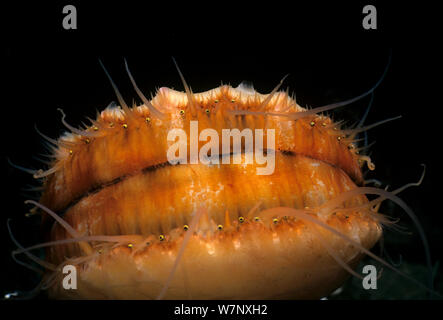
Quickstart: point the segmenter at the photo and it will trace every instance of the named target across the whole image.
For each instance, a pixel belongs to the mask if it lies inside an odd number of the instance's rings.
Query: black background
[[[436,29],[435,8],[425,5],[388,4],[373,0],[378,12],[378,30],[362,29],[362,9],[366,2],[336,3],[308,2],[311,4],[270,2],[262,3],[228,3],[222,2],[188,3],[108,3],[66,2],[39,4],[14,3],[2,10],[2,73],[3,79],[1,164],[3,173],[0,230],[3,246],[1,253],[0,293],[30,289],[36,281],[31,274],[11,260],[10,252],[14,247],[6,230],[6,218],[12,218],[11,224],[16,238],[26,246],[38,241],[38,219],[22,217],[28,208],[22,202],[30,197],[22,193],[23,186],[34,183],[32,177],[9,166],[6,159],[28,168],[39,168],[39,163],[31,157],[45,152],[40,138],[34,129],[34,124],[47,136],[56,137],[64,131],[57,108],[63,108],[70,124],[77,126],[116,99],[97,59],[101,58],[128,103],[138,99],[124,70],[123,58],[126,58],[139,87],[148,95],[163,86],[184,90],[171,58],[173,55],[194,92],[209,90],[223,82],[236,86],[243,80],[252,81],[257,91],[265,93],[271,91],[284,75],[290,74],[282,87],[295,91],[299,105],[314,107],[348,99],[362,93],[374,85],[380,77],[392,51],[392,62],[386,77],[375,93],[374,103],[367,120],[367,124],[399,115],[403,118],[368,131],[370,142],[376,141],[371,154],[377,170],[369,175],[391,186],[390,190],[418,180],[422,171],[421,162],[428,167],[423,185],[405,191],[401,195],[419,217],[430,244],[433,262],[441,261],[443,254],[440,185],[440,100],[432,98],[432,94],[441,92],[436,47],[440,38]],[[388,230],[386,248],[396,261],[401,254],[405,263],[417,266],[425,265],[423,247],[410,219],[398,208],[386,203],[381,208],[382,212],[401,219],[400,224],[413,233],[407,236]],[[334,112],[334,119],[350,119],[349,124],[359,120],[369,102],[368,98]],[[62,29],[62,7],[67,4],[75,4],[78,16],[78,30]],[[394,295],[387,294],[381,299],[407,299],[411,297],[403,285],[407,280],[400,279]],[[435,280],[441,282],[441,274]]]

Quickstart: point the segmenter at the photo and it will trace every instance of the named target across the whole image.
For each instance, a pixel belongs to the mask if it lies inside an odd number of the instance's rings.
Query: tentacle
[[[74,229],[64,220],[51,210],[45,206],[35,201],[31,200],[27,200],[26,199],[25,204],[33,204],[33,205],[38,207],[43,210],[51,216],[65,228],[72,237],[80,237],[80,236],[76,230]]]
[[[392,192],[395,194],[397,194],[401,192],[410,187],[416,186],[420,186],[422,183],[424,179],[426,172],[426,166],[425,164],[421,164],[422,168],[423,166],[423,171],[421,176],[418,182],[409,183],[399,188]]]
[[[55,158],[57,157],[56,154],[59,149],[50,143],[46,141],[42,141],[42,144],[44,148],[48,151],[53,158]]]
[[[26,187],[22,188],[23,191],[30,192],[39,192],[41,193],[44,189],[44,187],[42,186],[33,186],[28,184]]]
[[[46,290],[52,286],[53,286],[56,280],[57,280],[57,276],[59,275],[59,271],[55,270],[44,279],[43,280],[41,284],[41,290]]]
[[[360,155],[359,158],[359,160],[365,161],[367,163],[368,169],[372,171],[375,170],[375,165],[372,161],[370,157],[365,155]]]
[[[62,113],[62,118],[61,120],[63,124],[67,128],[72,132],[82,136],[91,137],[96,137],[100,135],[96,133],[93,133],[82,130],[77,129],[68,124],[65,120],[66,115],[65,115],[64,111],[60,108],[57,109]]]
[[[342,267],[352,275],[358,278],[363,279],[363,276],[354,271],[346,262],[342,260],[339,256],[329,244],[326,240],[317,229],[316,224],[313,224],[307,223],[310,229],[314,232],[331,257]],[[306,223],[306,219],[304,222]]]
[[[34,155],[33,154],[32,158],[37,161],[47,166],[50,166],[52,163],[52,161],[44,160],[41,158],[38,157]]]
[[[261,212],[261,215],[268,215],[276,217],[291,216],[295,217],[305,222],[311,223],[319,226],[329,231],[352,244],[354,246],[369,256],[405,278],[415,283],[421,287],[425,288],[426,290],[440,296],[442,296],[438,293],[432,290],[432,284],[429,288],[420,282],[399,270],[364,247],[359,243],[332,227],[308,213],[312,210],[303,210],[286,207],[276,207]]]
[[[42,260],[28,252],[25,252],[26,256],[33,261],[39,265],[47,269],[54,270],[55,270],[55,266],[52,264],[43,260]],[[38,269],[15,258],[16,255],[13,251],[11,255],[15,262],[38,273],[43,273]],[[11,229],[10,224],[11,219],[7,219],[7,228],[11,239],[18,248],[23,249],[24,249],[20,244],[14,237]]]
[[[156,299],[156,300],[160,300],[164,297],[171,282],[173,278],[177,268],[185,249],[188,242],[189,242],[190,238],[196,230],[197,225],[202,215],[206,209],[200,207],[196,212],[194,216],[191,221],[190,226],[184,237],[173,266],[167,279],[162,289]]]
[[[24,204],[33,204],[33,205],[38,207],[47,213],[57,221],[73,238],[78,238],[82,236],[74,229],[64,220],[51,210],[45,206],[35,201],[31,200],[27,200]],[[82,243],[79,243],[80,247],[87,253],[85,254],[90,254],[92,253],[92,249],[90,245],[89,244],[85,242],[81,242]]]
[[[135,80],[130,72],[126,59],[124,59],[125,65],[126,70],[135,90],[138,95],[145,105],[154,116],[160,119],[164,119],[166,115],[153,106],[151,102],[146,98],[136,84]]]
[[[358,128],[362,127],[368,115],[373,103],[375,93],[373,91],[371,94],[370,100],[363,116],[357,126],[357,128]]]
[[[52,246],[73,243],[77,243],[94,241],[113,242],[117,242],[120,246],[124,243],[133,243],[143,237],[139,235],[115,236],[100,235],[96,236],[86,236],[75,238],[66,239],[47,242],[31,246],[27,248],[23,248],[14,238],[10,229],[8,220],[8,229],[12,239],[18,248],[12,252],[13,259],[18,263],[37,272],[41,272],[41,271],[16,259],[15,256],[23,253],[35,262],[47,269],[53,271],[48,277],[43,279],[40,283],[32,292],[35,294],[42,290],[46,290],[54,284],[63,266],[67,264],[76,265],[82,264],[95,258],[100,254],[97,250],[88,255],[74,258],[69,258],[57,266],[38,258],[31,254],[30,251]]]
[[[377,141],[373,141],[372,143],[368,145],[366,144],[362,147],[354,149],[359,152],[362,152],[366,151],[372,147],[376,142]]]
[[[15,165],[8,157],[7,160],[10,166],[12,166],[14,168],[29,174],[34,175],[39,171],[37,170],[25,168],[21,166]]]
[[[391,62],[391,55],[390,53],[388,63],[381,77],[373,87],[364,93],[356,97],[341,102],[335,103],[301,112],[294,112],[288,113],[274,112],[252,111],[244,110],[228,111],[231,113],[237,115],[262,115],[277,116],[286,117],[292,120],[296,120],[334,109],[341,107],[346,106],[361,99],[374,92],[376,88],[380,85],[386,75]]]
[[[403,116],[400,115],[395,117],[394,117],[383,120],[382,120],[371,125],[370,125],[363,127],[347,130],[342,130],[342,133],[348,135],[349,135],[353,138],[357,134],[361,132],[369,130],[375,127],[385,123],[388,122],[399,119]]]
[[[192,92],[189,87],[182,73],[179,68],[177,63],[174,57],[172,57],[172,59],[175,65],[183,84],[185,89],[186,94],[188,98],[188,102],[190,106],[191,115],[195,116],[195,111],[194,98]]]
[[[124,100],[116,85],[115,84],[110,75],[104,66],[101,60],[99,58],[99,62],[112,86],[119,102],[123,110],[128,117],[130,117],[132,116],[132,112]]]
[[[41,169],[37,170],[33,175],[34,178],[37,179],[43,178],[52,174],[58,171],[60,169],[56,166],[55,166],[51,168],[45,171],[44,171]]]
[[[58,146],[59,145],[57,141],[56,140],[49,137],[45,135],[39,131],[36,124],[34,124],[34,128],[38,134],[46,140],[51,143],[55,146]]]
[[[317,208],[320,215],[324,215],[329,213],[335,209],[345,201],[355,196],[363,194],[372,194],[382,196],[370,202],[373,204],[388,199],[400,206],[407,214],[411,218],[417,229],[423,244],[425,250],[426,264],[431,275],[432,273],[432,266],[429,245],[424,231],[418,219],[412,210],[403,200],[395,195],[406,187],[415,186],[422,182],[424,176],[423,173],[418,183],[411,183],[392,192],[370,187],[360,187],[341,194],[335,198],[322,205]],[[429,283],[429,287],[432,288],[432,283]]]
[[[416,186],[420,186],[423,181],[426,171],[426,166],[425,164],[421,164],[423,167],[423,171],[420,177],[419,181],[415,182],[409,183],[389,193],[393,194],[391,195],[396,195],[400,193],[406,189],[410,187]],[[380,203],[386,199],[386,197],[381,196],[376,199],[375,199],[364,205],[361,207],[367,207],[367,206],[371,207],[375,206],[379,206]],[[385,191],[386,193],[389,186],[386,186]],[[379,190],[381,189],[377,189],[375,190]]]
[[[271,92],[268,96],[260,105],[257,109],[260,111],[264,111],[267,105],[270,101],[281,86],[286,78],[290,75],[288,74],[284,76],[279,83]]]
[[[96,235],[94,236],[84,236],[73,238],[51,241],[42,243],[25,248],[21,248],[13,251],[15,254],[19,254],[27,252],[32,250],[59,245],[74,243],[85,242],[97,241],[114,243],[118,243],[119,245],[136,242],[142,237],[139,235],[118,235],[114,236],[104,235]]]
[[[54,153],[54,149],[61,147],[68,149],[74,147],[76,144],[73,142],[62,140],[61,139],[59,140],[58,141],[49,137],[44,134],[38,129],[36,124],[34,124],[34,128],[38,134],[46,140],[46,142],[48,142],[52,145],[50,145]],[[45,155],[43,156],[50,157],[54,157],[54,155],[52,154],[50,155]]]

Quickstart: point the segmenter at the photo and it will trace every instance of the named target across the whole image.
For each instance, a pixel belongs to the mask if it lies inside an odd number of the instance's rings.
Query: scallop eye
[[[165,236],[164,235],[160,235],[159,238],[160,241],[164,241],[165,240]]]
[[[222,230],[223,229],[223,225],[218,225],[217,228],[218,230]]]
[[[189,228],[189,226],[188,225],[184,225],[183,228],[186,232]]]
[[[257,222],[261,220],[260,219],[259,217],[255,217],[254,220],[255,221]]]
[[[180,115],[184,115],[185,113],[185,111],[183,109],[179,111]]]
[[[239,217],[238,219],[240,223],[243,223],[245,220],[245,218],[243,217]]]

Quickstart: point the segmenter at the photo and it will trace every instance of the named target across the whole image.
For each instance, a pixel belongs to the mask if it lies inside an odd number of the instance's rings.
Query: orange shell
[[[60,214],[81,235],[127,236],[131,240],[114,247],[93,242],[85,246],[74,244],[54,246],[48,250],[48,261],[58,264],[67,262],[66,258],[89,257],[80,267],[78,290],[69,291],[62,289],[60,280],[50,290],[51,296],[59,298],[156,298],[164,286],[182,244],[185,231],[182,226],[189,225],[199,206],[206,209],[186,248],[164,298],[225,299],[320,298],[338,287],[347,276],[347,272],[333,259],[317,236],[319,231],[342,260],[354,267],[362,256],[359,250],[340,237],[320,228],[314,232],[308,224],[292,217],[274,219],[259,215],[263,210],[279,207],[302,209],[319,207],[342,193],[356,188],[363,181],[359,158],[352,141],[327,116],[313,115],[294,121],[281,116],[233,115],[232,110],[264,111],[275,113],[294,113],[306,111],[284,92],[278,92],[272,96],[259,94],[250,88],[223,86],[207,92],[194,94],[191,102],[186,94],[162,87],[150,103],[166,116],[161,120],[150,113],[148,106],[143,105],[126,110],[114,107],[104,110],[84,135],[68,134],[61,138],[53,173],[46,178],[41,203]],[[168,147],[167,136],[170,129],[182,127],[189,136],[189,120],[198,120],[199,131],[211,127],[221,135],[221,129],[275,129],[275,172],[267,176],[256,176],[256,164],[240,165],[168,164],[166,155]],[[361,209],[369,201],[363,194],[344,202],[341,209],[330,215],[312,215],[370,249],[381,236],[381,226]],[[59,224],[51,224],[50,240],[62,240],[70,237]]]

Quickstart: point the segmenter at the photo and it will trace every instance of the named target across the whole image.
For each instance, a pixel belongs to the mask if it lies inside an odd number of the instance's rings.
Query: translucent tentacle
[[[39,129],[38,129],[36,124],[34,124],[34,128],[38,134],[46,140],[51,143],[55,146],[58,146],[59,145],[57,141],[56,140],[49,137],[40,132]]]
[[[57,221],[73,238],[78,238],[82,236],[74,229],[64,220],[51,210],[45,206],[35,201],[31,200],[27,200],[24,204],[32,204],[38,207],[47,213]],[[90,245],[89,244],[85,242],[81,242],[82,243],[79,243],[80,247],[88,254],[92,254],[92,249]]]
[[[42,260],[28,252],[25,252],[26,256],[33,261],[39,265],[51,270],[55,270],[55,266],[52,264],[43,260]],[[15,258],[16,254],[13,252],[11,255],[14,261],[19,264],[25,267],[38,273],[41,273],[41,270],[38,269]],[[10,224],[11,219],[7,219],[7,228],[11,239],[18,248],[23,249],[24,249],[20,244],[14,237],[11,229]]]
[[[7,160],[10,166],[12,166],[14,168],[29,174],[33,175],[37,173],[38,171],[39,170],[30,169],[17,165],[15,165],[8,157]]]
[[[52,174],[58,171],[60,169],[56,166],[55,166],[51,168],[45,171],[44,171],[41,169],[37,170],[34,174],[33,176],[36,180],[37,179],[43,178]]]
[[[35,245],[25,248],[21,248],[14,251],[15,254],[19,254],[27,252],[32,250],[59,245],[74,243],[96,241],[111,242],[111,243],[115,242],[120,245],[124,243],[130,243],[135,242],[140,239],[141,235],[132,235],[134,236],[126,235],[118,236],[98,235],[93,236],[83,236],[75,238],[64,239],[60,240],[51,241]]]
[[[276,207],[261,212],[261,215],[271,215],[275,217],[293,216],[303,221],[309,222],[319,226],[329,231],[343,239],[349,242],[357,248],[375,260],[379,262],[400,275],[409,280],[424,288],[428,291],[440,296],[442,296],[434,291],[433,292],[432,285],[428,287],[420,282],[399,270],[364,247],[359,243],[332,227],[311,215],[307,213],[313,211],[302,210],[286,207]]]
[[[99,62],[112,86],[119,102],[123,110],[128,117],[131,117],[132,113],[132,112],[124,100],[116,85],[112,79],[112,78],[108,72],[100,59],[99,58]]]
[[[128,65],[126,59],[124,61],[126,70],[136,92],[145,105],[154,116],[160,119],[164,119],[165,118],[165,114],[160,111],[152,105],[152,104],[144,95],[138,87],[128,67]]]
[[[57,109],[62,113],[62,118],[61,120],[63,124],[68,129],[72,132],[82,136],[91,137],[97,137],[98,135],[97,133],[93,133],[82,130],[77,129],[70,125],[65,121],[66,113],[65,115],[64,111],[60,108]]]
[[[373,194],[381,196],[382,199],[375,199],[378,201],[383,201],[384,199],[388,199],[392,201],[401,207],[407,214],[411,219],[415,225],[417,229],[424,247],[425,251],[426,262],[429,272],[432,273],[432,266],[429,246],[426,237],[425,233],[418,219],[414,213],[404,201],[400,198],[395,195],[396,192],[390,192],[383,190],[375,188],[369,187],[360,187],[347,192],[341,194],[335,198],[324,204],[319,207],[320,214],[324,214],[329,212],[335,209],[342,203],[346,200],[353,196],[364,194]],[[430,288],[432,288],[432,283],[429,283]]]
[[[171,281],[172,281],[174,275],[183,254],[187,244],[189,242],[190,238],[195,231],[200,218],[206,209],[201,208],[196,211],[194,216],[191,221],[190,226],[184,237],[173,266],[167,279],[162,289],[156,299],[157,300],[161,300],[166,293]]]
[[[266,99],[262,102],[258,108],[259,111],[264,111],[267,105],[270,101],[281,86],[286,78],[290,75],[288,74],[284,76],[279,83],[271,92]]]
[[[188,102],[190,106],[191,113],[194,117],[195,113],[194,98],[192,92],[189,87],[182,73],[179,68],[177,63],[174,57],[172,57],[172,59],[175,65],[183,84],[185,89],[186,94],[188,98]]]
[[[293,112],[289,113],[273,112],[253,111],[243,110],[234,110],[228,111],[231,113],[237,115],[265,115],[286,117],[292,120],[296,120],[334,109],[341,107],[346,106],[361,99],[374,92],[376,88],[380,85],[384,78],[388,70],[391,60],[391,55],[390,53],[388,63],[381,77],[373,87],[359,96],[340,102],[335,103],[301,112]]]
[[[353,137],[357,134],[361,132],[366,131],[385,123],[388,122],[399,119],[403,116],[400,115],[395,117],[394,117],[383,120],[382,120],[371,125],[366,126],[348,130],[342,130],[342,133],[351,135],[351,137]]]
[[[363,116],[357,126],[357,128],[358,128],[362,127],[368,115],[373,103],[375,93],[373,91],[371,94],[371,97],[367,107]]]

